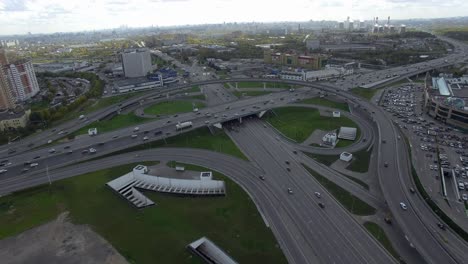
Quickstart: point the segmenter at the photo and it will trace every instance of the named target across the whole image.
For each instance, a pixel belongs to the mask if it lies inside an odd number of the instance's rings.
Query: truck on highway
[[[192,122],[188,121],[189,122],[184,122],[176,124],[176,129],[177,131],[191,127],[192,127],[193,123],[192,125]]]

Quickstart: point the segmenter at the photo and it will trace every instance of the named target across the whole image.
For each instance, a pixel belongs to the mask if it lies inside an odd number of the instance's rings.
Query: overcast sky
[[[389,16],[396,19],[405,18],[425,18],[463,16],[468,16],[468,0],[287,0],[283,1],[277,0],[0,0],[0,35],[14,34],[63,32],[113,28],[126,24],[130,27],[157,26],[233,22],[253,22],[324,20],[345,20],[348,15],[353,19],[371,20],[375,15],[383,19]]]

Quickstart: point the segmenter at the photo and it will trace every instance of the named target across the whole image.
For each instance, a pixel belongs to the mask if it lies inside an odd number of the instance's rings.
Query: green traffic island
[[[396,259],[400,260],[401,258],[398,253],[394,248],[391,242],[388,238],[384,230],[376,223],[368,221],[365,221],[363,225],[367,230],[376,240],[380,242],[383,247]]]
[[[209,197],[197,199],[144,191],[145,196],[157,202],[158,205],[139,210],[124,202],[104,184],[130,170],[138,164],[134,163],[102,170],[54,182],[50,185],[43,185],[11,194],[0,198],[0,238],[12,237],[32,228],[51,221],[64,212],[69,212],[69,218],[73,224],[89,226],[107,241],[131,263],[154,263],[155,258],[162,263],[179,263],[192,262],[199,263],[186,248],[189,243],[203,236],[209,237],[212,241],[228,252],[235,260],[244,263],[258,263],[259,258],[269,263],[286,263],[286,260],[271,231],[265,225],[255,205],[245,191],[230,179],[218,172],[213,171],[214,178],[225,182],[229,195],[221,197]],[[199,171],[211,171],[206,168],[198,167]],[[147,163],[141,163],[150,166],[156,163]]]
[[[335,130],[341,127],[356,127],[357,129],[356,138],[360,138],[360,134],[361,132],[354,121],[344,116],[337,117],[325,116],[321,115],[320,111],[316,109],[304,107],[298,107],[291,106],[287,107],[280,107],[268,112],[265,119],[275,128],[286,137],[298,143],[302,143],[317,129],[325,131],[330,131]],[[353,141],[343,140],[339,140],[344,142],[342,143],[338,143],[340,148],[341,147],[347,146],[353,143]]]
[[[363,216],[373,215],[376,213],[376,209],[352,194],[348,191],[344,189],[328,179],[307,166],[303,164],[302,165],[322,186],[351,213],[356,215]]]
[[[210,131],[210,129],[206,127],[202,127],[180,134],[155,141],[142,144],[136,146],[121,150],[97,157],[90,160],[101,159],[107,157],[126,153],[130,152],[164,147],[181,148],[189,148],[204,149],[226,154],[248,161],[248,159],[229,137],[223,130],[214,129]]]
[[[343,102],[338,102],[330,100],[326,98],[315,97],[313,98],[309,98],[298,102],[296,103],[303,104],[308,104],[324,106],[341,110],[349,112],[349,106],[347,103]]]
[[[113,117],[109,120],[95,121],[70,134],[73,136],[77,136],[87,134],[89,129],[96,128],[98,133],[103,133],[108,132],[127,127],[141,124],[147,122],[152,121],[152,119],[138,116],[133,113],[127,114],[118,114]]]
[[[325,155],[315,154],[304,152],[304,154],[305,154],[316,161],[323,164],[327,166],[330,166],[340,158],[339,156],[333,155]],[[370,188],[368,184],[361,180],[354,177],[339,173],[342,175],[356,183],[360,185],[367,190],[371,189]],[[349,167],[345,168],[349,170]]]
[[[170,115],[189,112],[194,111],[194,109],[201,109],[207,106],[203,103],[199,102],[195,102],[180,100],[176,100],[172,101],[168,101],[160,102],[145,108],[143,113],[150,115]]]
[[[369,101],[371,100],[373,96],[377,93],[378,89],[368,88],[355,87],[350,90],[351,92],[352,93],[360,97],[364,98]]]
[[[364,149],[353,153],[353,157],[350,163],[346,168],[348,170],[361,173],[367,173],[370,165],[370,161],[372,153],[372,148],[368,150]]]

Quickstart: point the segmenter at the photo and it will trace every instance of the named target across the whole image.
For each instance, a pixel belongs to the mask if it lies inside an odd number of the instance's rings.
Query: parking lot
[[[413,164],[423,185],[428,193],[443,210],[450,213],[455,218],[464,219],[464,223],[468,226],[468,218],[465,209],[465,204],[468,199],[468,137],[457,129],[442,123],[424,114],[422,103],[423,84],[403,84],[403,85],[386,90],[381,101],[381,106],[394,117],[394,123],[399,126],[408,139],[411,145],[413,158]]]

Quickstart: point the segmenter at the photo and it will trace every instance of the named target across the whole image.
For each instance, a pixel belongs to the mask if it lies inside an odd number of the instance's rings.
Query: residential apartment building
[[[9,82],[13,97],[19,102],[29,99],[34,96],[39,92],[39,87],[32,63],[30,60],[23,59],[3,66],[4,71],[8,77]]]
[[[12,94],[12,92],[7,75],[5,73],[2,69],[2,64],[0,64],[0,109],[11,109],[15,107],[15,100]]]

